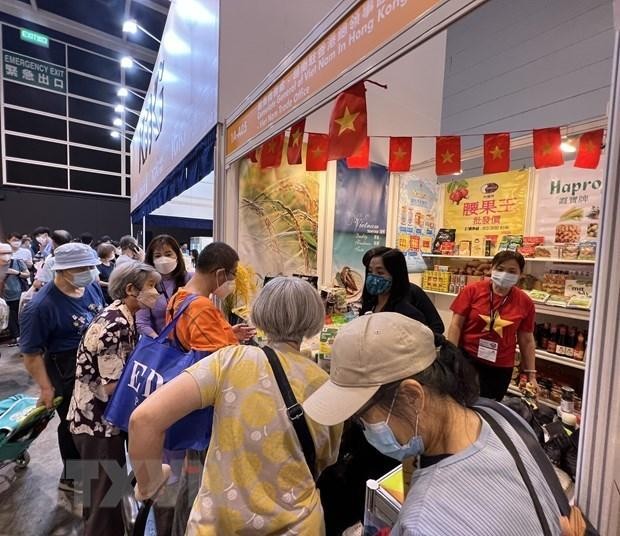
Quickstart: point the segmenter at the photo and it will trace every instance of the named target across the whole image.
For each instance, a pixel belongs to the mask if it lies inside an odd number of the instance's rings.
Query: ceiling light
[[[125,108],[123,104],[117,104],[114,109],[115,113],[123,113],[125,110]]]
[[[129,94],[127,89],[123,87],[120,87],[117,92],[117,96],[124,98],[128,96],[128,94]]]
[[[123,121],[121,118],[117,117],[115,119],[114,117],[113,124],[115,126],[120,127],[123,125]]]
[[[563,152],[568,153],[573,153],[577,151],[576,147],[570,142],[568,141],[563,141],[560,146],[560,148]]]
[[[138,26],[135,20],[125,20],[123,24],[122,29],[123,33],[128,33],[135,34],[138,30]]]
[[[120,137],[120,133],[117,131],[114,130],[110,132],[110,136],[115,139],[121,138]]]
[[[129,56],[125,56],[120,59],[120,64],[121,68],[127,69],[132,67],[134,63],[133,57]]]

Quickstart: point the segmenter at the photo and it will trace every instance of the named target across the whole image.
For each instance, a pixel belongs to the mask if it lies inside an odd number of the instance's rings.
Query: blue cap
[[[90,246],[80,243],[67,243],[54,249],[54,261],[53,270],[62,270],[99,265],[101,262],[96,253]]]

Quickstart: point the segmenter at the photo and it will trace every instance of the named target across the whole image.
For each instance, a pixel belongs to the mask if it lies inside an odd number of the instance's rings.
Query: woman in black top
[[[409,281],[405,257],[400,250],[386,247],[378,247],[370,250],[363,256],[363,262],[366,269],[366,281],[362,297],[362,314],[369,312],[396,312],[417,320],[429,327],[434,333],[439,335],[444,332],[444,324],[434,305],[424,291],[418,286]]]

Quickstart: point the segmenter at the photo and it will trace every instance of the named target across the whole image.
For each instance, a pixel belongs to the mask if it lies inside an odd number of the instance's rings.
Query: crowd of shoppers
[[[230,245],[214,242],[195,256],[188,271],[189,248],[168,235],[155,237],[144,252],[133,236],[123,236],[117,244],[106,236],[96,242],[88,232],[75,241],[67,231],[40,227],[28,238],[13,232],[0,245],[0,290],[10,309],[9,342],[20,346],[26,368],[40,389],[39,403],[51,407],[60,395],[58,441],[64,468],[58,488],[75,493],[88,492],[89,502],[83,509],[85,535],[122,535],[124,528],[120,504],[104,500],[115,484],[104,462],[125,466],[126,445],[137,480],[135,494],[138,499],[158,498],[166,485],[180,478],[172,508],[158,510],[157,534],[338,534],[362,518],[366,478],[377,478],[408,457],[420,460],[393,534],[542,534],[536,511],[512,457],[476,405],[479,395],[501,400],[506,391],[518,342],[523,358],[523,367],[534,387],[533,303],[517,286],[525,262],[519,254],[503,251],[493,259],[492,279],[466,286],[452,305],[453,317],[445,338],[443,320],[422,289],[409,281],[404,254],[386,246],[369,250],[363,257],[366,274],[360,317],[341,329],[334,343],[330,377],[300,350],[303,338],[315,336],[323,327],[325,310],[317,290],[299,278],[277,277],[266,284],[253,301],[250,324],[231,325],[216,303],[234,291],[239,255]],[[128,434],[106,421],[103,415],[140,337],[156,338],[185,304],[171,337],[178,348],[205,356],[185,372],[152,393],[132,414]],[[202,451],[165,451],[164,433],[189,413],[211,407],[214,415],[209,447]],[[492,417],[515,443],[539,494],[552,535],[563,534],[559,512],[550,489],[528,450],[501,414],[491,411]],[[281,366],[297,404],[288,408],[272,358]],[[304,419],[312,445],[312,457],[294,421]],[[95,462],[96,471],[78,482],[74,467],[93,468],[84,462]],[[265,350],[252,343],[258,327],[268,340]],[[184,471],[170,470],[184,458]],[[474,497],[472,488],[486,490]]]

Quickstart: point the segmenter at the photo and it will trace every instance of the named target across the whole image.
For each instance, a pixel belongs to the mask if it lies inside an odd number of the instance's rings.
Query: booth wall
[[[220,6],[220,54],[219,73],[220,87],[224,89],[219,95],[219,119],[224,120],[266,76],[312,29],[339,2],[335,0],[314,0],[310,2],[303,0],[262,0],[258,3],[254,0],[222,0]]]
[[[116,239],[130,231],[129,218],[129,200],[125,199],[35,190],[4,187],[0,191],[0,228],[7,232],[30,233],[36,226],[46,226],[52,229],[66,229],[75,236],[86,231],[97,237],[107,234]]]
[[[520,129],[564,125],[605,115],[609,98],[614,31],[611,0],[550,0],[543,2],[536,0],[494,0],[483,5],[448,29],[442,122],[442,132],[449,133],[516,131]],[[464,148],[479,144],[479,140],[465,138]]]

